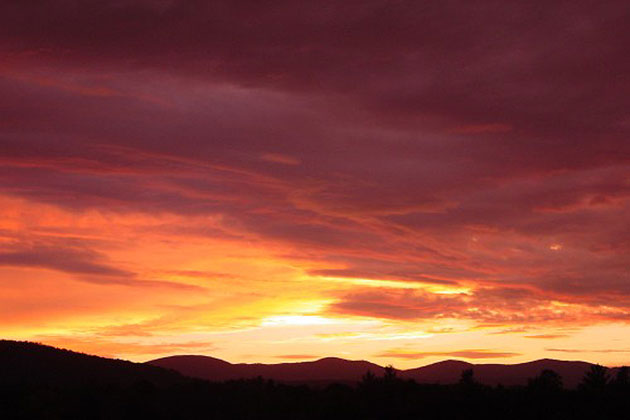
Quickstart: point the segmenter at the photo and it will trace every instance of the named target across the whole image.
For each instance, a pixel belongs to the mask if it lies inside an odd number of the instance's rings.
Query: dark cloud
[[[474,5],[457,1],[430,4],[409,2],[280,2],[269,5],[240,2],[170,1],[158,7],[143,1],[102,1],[95,3],[39,1],[29,3],[4,1],[1,10],[3,32],[0,46],[13,56],[42,57],[53,62],[130,69],[153,69],[211,80],[226,80],[246,86],[262,86],[275,89],[341,93],[371,111],[377,111],[381,120],[412,121],[422,114],[457,120],[450,130],[468,126],[509,127],[532,134],[562,135],[551,147],[563,149],[614,125],[618,131],[625,97],[617,87],[628,87],[625,75],[630,65],[626,52],[628,12],[623,2],[530,3],[526,5],[492,1]],[[536,163],[528,154],[545,140],[535,138],[518,145],[517,161]],[[568,150],[564,165],[584,163],[584,150]],[[480,141],[479,150],[485,154],[490,146],[500,156],[502,145]],[[608,144],[592,147],[600,160]],[[573,139],[563,136],[569,130],[583,138]]]
[[[40,246],[36,246],[27,249],[15,250],[0,252],[0,265],[10,266],[33,267],[52,269],[74,274],[103,276],[112,277],[129,277],[134,275],[133,273],[123,270],[99,261],[100,259],[98,254],[90,252],[85,249],[75,249]]]
[[[89,241],[63,238],[61,239],[49,239],[44,242],[16,242],[8,246],[0,246],[0,266],[35,268],[54,270],[72,274],[75,279],[83,282],[106,285],[121,285],[139,287],[163,287],[194,291],[199,291],[204,289],[197,286],[167,281],[141,278],[137,273],[117,267],[115,263],[109,261],[100,253],[92,250]]]

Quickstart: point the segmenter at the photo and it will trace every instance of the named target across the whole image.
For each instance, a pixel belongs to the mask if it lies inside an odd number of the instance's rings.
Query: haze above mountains
[[[358,382],[369,371],[380,377],[385,373],[383,367],[367,361],[353,361],[331,357],[305,362],[269,364],[234,364],[213,357],[188,355],[166,357],[143,363],[136,363],[87,355],[33,343],[2,340],[0,344],[0,371],[3,376],[26,379],[35,377],[39,381],[54,381],[63,378],[67,381],[95,381],[105,383],[113,381],[133,382],[140,379],[155,382],[176,382],[183,379],[181,375],[214,381],[221,381],[261,377],[287,383],[317,384],[342,383],[350,384]],[[449,360],[411,369],[396,371],[397,376],[404,379],[412,379],[419,383],[453,384],[460,379],[462,371],[472,368],[475,380],[483,384],[512,386],[527,384],[528,379],[537,376],[543,369],[550,369],[561,375],[565,388],[575,388],[593,364],[580,361],[566,361],[543,359],[530,362],[510,365],[498,364],[473,364],[461,361]]]

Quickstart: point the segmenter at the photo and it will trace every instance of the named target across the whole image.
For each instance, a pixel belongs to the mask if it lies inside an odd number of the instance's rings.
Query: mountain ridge
[[[209,356],[196,355],[187,355],[183,356],[170,356],[149,361],[144,363],[151,365],[174,370],[184,375],[204,379],[220,381],[251,378],[259,376],[285,382],[318,382],[323,381],[354,382],[359,381],[367,371],[371,371],[375,374],[382,374],[385,368],[370,362],[361,360],[349,360],[333,357],[325,357],[314,361],[298,362],[285,362],[274,364],[252,363],[232,363]]]
[[[449,366],[453,381],[458,381],[457,370],[473,367],[483,380],[484,369],[502,369],[506,366],[494,364],[476,365],[461,361],[449,360],[407,371],[397,371],[398,380],[391,378],[391,370],[362,381],[318,381],[302,376],[300,383],[256,378],[252,380],[212,381],[191,378],[160,367],[88,355],[27,342],[0,341],[0,410],[6,418],[40,419],[49,418],[191,419],[212,418],[238,419],[249,418],[269,419],[372,418],[457,418],[514,419],[546,418],[563,419],[624,418],[630,406],[627,396],[630,384],[618,381],[608,384],[592,381],[578,390],[562,389],[554,382],[537,381],[526,387],[496,387],[476,386],[467,381],[460,385],[426,385],[405,378],[409,375],[435,370],[444,372]],[[365,361],[348,361],[338,358],[323,358],[309,363],[295,362],[280,364],[284,369],[293,369],[301,375],[329,367],[337,368],[337,376],[353,365],[357,374],[367,367],[381,367]],[[512,370],[526,369],[527,376],[538,376],[537,369],[545,367],[594,366],[588,363],[543,359],[511,366]],[[165,359],[169,361],[209,362],[214,366],[232,368],[237,365],[207,356],[174,356]],[[278,366],[240,364],[241,369],[270,369]],[[331,373],[323,369],[323,376]],[[554,416],[540,416],[548,412]],[[265,379],[275,379],[268,374]]]
[[[358,382],[369,371],[378,376],[383,375],[385,368],[372,362],[361,360],[350,360],[334,357],[326,357],[312,361],[298,362],[285,362],[269,364],[257,363],[232,363],[209,356],[172,356],[151,360],[144,363],[174,370],[184,375],[203,379],[219,381],[260,377],[287,382]],[[464,369],[473,369],[474,379],[483,384],[511,386],[527,385],[528,380],[538,375],[543,370],[548,369],[556,371],[563,379],[566,388],[575,388],[593,363],[581,361],[569,361],[544,358],[526,362],[511,364],[483,363],[477,364],[455,359],[450,359],[415,368],[396,370],[398,376],[404,379],[412,379],[419,383],[452,384],[458,382]],[[220,361],[220,369],[212,369]],[[609,368],[613,374],[617,368]]]
[[[40,383],[70,383],[79,384],[98,383],[105,384],[110,383],[129,384],[141,381],[145,381],[160,385],[176,383],[185,380],[179,373],[143,363],[137,363],[125,360],[109,358],[81,353],[42,344],[24,341],[0,340],[0,382],[13,382],[17,383],[33,381]]]
[[[0,376],[14,380],[34,378],[41,382],[53,382],[59,380],[84,382],[96,381],[104,383],[111,381],[130,383],[140,380],[147,380],[154,383],[172,383],[181,381],[186,377],[203,379],[217,382],[261,377],[287,383],[317,384],[340,383],[350,384],[359,382],[368,371],[377,376],[384,376],[386,367],[364,360],[348,360],[337,357],[327,357],[305,362],[286,362],[270,364],[258,363],[233,363],[214,357],[202,355],[174,355],[139,363],[90,355],[30,342],[0,340]],[[476,364],[454,359],[445,360],[420,367],[395,371],[398,377],[428,384],[451,384],[459,382],[463,370],[472,369],[475,380],[482,384],[511,386],[526,385],[529,379],[539,375],[542,370],[549,369],[555,371],[562,377],[565,388],[576,388],[586,373],[594,364],[582,361],[569,361],[544,358],[516,364]],[[617,368],[609,368],[609,374],[614,375]]]

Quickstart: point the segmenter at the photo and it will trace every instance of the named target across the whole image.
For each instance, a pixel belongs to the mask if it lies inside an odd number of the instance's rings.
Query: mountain
[[[217,381],[261,377],[287,383],[325,384],[334,382],[345,383],[357,383],[368,370],[378,376],[383,376],[384,367],[365,361],[353,361],[331,357],[305,362],[269,364],[233,364],[223,360],[206,356],[174,356],[162,358],[143,363],[137,363],[88,355],[34,343],[0,340],[0,383],[75,384],[112,384],[127,385],[143,381],[159,385],[170,385],[184,382],[186,376]],[[431,383],[448,384],[457,383],[463,370],[472,369],[477,382],[489,385],[526,385],[529,378],[536,377],[543,369],[550,369],[560,374],[566,388],[575,388],[592,365],[585,362],[542,359],[535,361],[511,365],[497,364],[473,364],[461,361],[448,360],[417,368],[397,371],[398,376],[405,379],[412,379],[419,383]],[[615,374],[615,369],[610,369],[611,376]]]
[[[475,365],[466,362],[454,360],[447,360],[425,366],[406,370],[404,370],[398,375],[404,378],[413,379],[419,383],[429,383],[450,384],[457,383],[461,376],[462,371],[472,368],[476,372]]]
[[[176,372],[149,365],[88,355],[34,343],[4,340],[0,340],[0,384],[4,383],[11,384],[17,383],[28,384],[35,383],[39,385],[90,384],[110,384],[127,385],[141,381],[145,381],[158,385],[168,385],[181,382],[185,379]]]
[[[481,383],[491,385],[501,384],[506,386],[521,385],[527,385],[528,379],[536,376],[546,369],[552,370],[559,374],[563,379],[564,386],[568,388],[575,388],[592,365],[586,362],[576,361],[564,361],[548,359],[543,359],[530,362],[517,364],[472,364],[464,362],[451,360],[413,369],[406,370],[401,372],[402,377],[413,379],[421,383],[440,383],[445,384],[454,383],[458,381],[463,370],[473,369],[475,380]]]
[[[324,383],[337,382],[350,383],[359,381],[368,370],[378,376],[383,375],[384,367],[365,361],[352,361],[336,358],[326,358],[315,361],[307,362],[268,364],[234,364],[215,358],[204,356],[172,356],[147,362],[147,364],[177,371],[183,375],[216,381],[261,377],[289,383]],[[563,379],[564,387],[575,388],[593,364],[579,361],[563,361],[547,359],[535,361],[511,365],[505,364],[473,364],[461,361],[448,360],[417,368],[397,371],[399,377],[414,380],[419,383],[453,384],[459,381],[463,370],[472,369],[476,381],[489,385],[501,384],[505,386],[526,385],[529,379],[539,375],[544,369],[550,369],[558,373]]]
[[[500,389],[463,386],[423,386],[414,381],[385,379],[372,380],[359,387],[347,386],[289,386],[281,382],[304,383],[356,382],[369,369],[382,378],[383,368],[368,362],[329,358],[309,362],[270,364],[234,364],[206,356],[174,356],[151,362],[195,376],[218,380],[263,376],[279,381],[214,381],[194,380],[162,367],[91,356],[32,343],[0,341],[0,419],[6,419],[187,419],[314,419],[328,418],[365,419],[378,418],[415,419],[419,418],[552,419],[626,418],[630,408],[630,385],[618,383],[610,386],[586,388],[578,392],[537,387],[533,389],[514,387]],[[566,383],[572,386],[582,371],[592,365],[582,362],[566,362],[546,359],[517,365],[477,364],[449,360],[420,368],[397,372],[401,378],[415,378],[424,383],[456,383],[463,369],[473,369],[478,380],[489,383],[519,384],[549,367],[567,378]]]
[[[254,378],[260,376],[266,378],[289,383],[303,383],[358,382],[367,371],[371,371],[376,375],[383,375],[384,368],[366,361],[353,361],[330,357],[308,362],[269,364],[234,364],[215,358],[204,356],[172,356],[146,362],[150,365],[174,370],[188,376],[216,381],[222,381],[231,379]]]

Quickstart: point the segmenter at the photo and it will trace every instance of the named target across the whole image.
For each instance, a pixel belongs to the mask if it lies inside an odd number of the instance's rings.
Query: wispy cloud
[[[421,351],[417,352],[413,351],[396,349],[392,349],[375,355],[375,357],[410,359],[420,359],[433,356],[462,358],[467,359],[491,359],[515,357],[521,355],[520,353],[510,352],[502,352],[485,349],[471,349],[454,351],[440,352],[441,351],[433,352]]]

